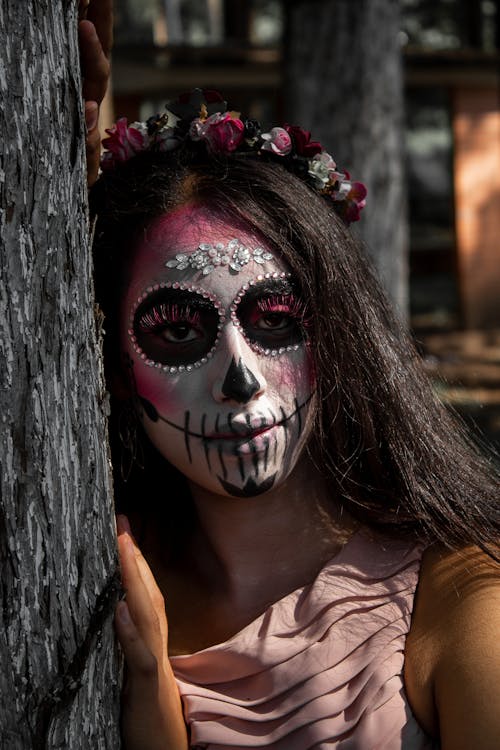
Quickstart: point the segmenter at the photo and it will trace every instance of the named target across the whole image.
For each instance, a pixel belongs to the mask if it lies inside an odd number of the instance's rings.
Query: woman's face
[[[243,497],[259,495],[278,485],[292,472],[307,438],[314,386],[307,343],[303,340],[307,312],[296,285],[283,260],[260,239],[203,208],[185,207],[152,222],[134,255],[124,293],[121,314],[121,346],[145,431],[159,452],[193,482],[215,493]]]

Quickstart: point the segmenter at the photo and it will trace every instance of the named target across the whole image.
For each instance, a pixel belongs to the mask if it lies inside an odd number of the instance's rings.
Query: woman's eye
[[[193,364],[203,359],[215,344],[219,328],[220,316],[216,307],[198,294],[181,290],[163,290],[148,299],[137,309],[134,322],[134,331],[138,348],[149,359],[162,365],[176,366]]]
[[[254,308],[239,310],[239,319],[248,339],[264,347],[274,348],[299,343],[304,339],[304,332],[300,319],[289,309],[284,310],[268,311]]]
[[[275,290],[267,291],[268,281],[263,285],[261,293],[257,285],[244,296],[238,305],[236,313],[240,325],[248,340],[265,349],[278,349],[301,343],[306,337],[306,307],[300,295],[294,290],[292,282],[286,281],[276,281]]]
[[[263,330],[269,330],[282,331],[293,325],[293,322],[288,315],[281,313],[268,313],[260,317],[257,322],[256,328]]]
[[[162,339],[170,343],[180,342],[185,343],[192,341],[196,341],[201,335],[201,333],[188,323],[173,323],[171,324],[167,324],[163,329],[158,332]]]

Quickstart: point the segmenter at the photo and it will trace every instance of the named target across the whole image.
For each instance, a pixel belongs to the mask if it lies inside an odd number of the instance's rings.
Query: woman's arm
[[[79,0],[79,35],[80,53],[83,82],[83,97],[85,101],[85,116],[87,132],[86,145],[87,167],[87,181],[89,187],[96,181],[99,167],[101,146],[100,132],[98,127],[99,107],[105,95],[110,75],[110,56],[113,35],[112,16],[113,0]]]
[[[115,627],[126,661],[126,680],[122,698],[122,732],[126,750],[188,750],[187,732],[183,717],[180,699],[168,657],[168,630],[163,597],[156,583],[149,567],[132,537],[127,519],[123,516],[118,516],[118,538],[123,584],[126,591],[126,600],[119,603],[116,610]]]
[[[500,566],[475,547],[459,552],[428,551],[424,559],[413,621],[407,644],[407,661],[405,672],[408,696],[417,717],[440,738],[442,750],[498,750],[500,746]]]
[[[437,576],[447,587],[446,606],[442,611],[443,622],[439,633],[440,643],[434,675],[434,691],[442,750],[497,750],[500,746],[500,566],[487,559],[483,553],[476,550],[461,558],[457,553],[436,569]]]

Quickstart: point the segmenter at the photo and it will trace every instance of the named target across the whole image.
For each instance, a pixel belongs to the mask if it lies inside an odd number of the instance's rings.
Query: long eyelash
[[[158,303],[140,317],[138,323],[138,327],[141,332],[149,332],[163,326],[178,323],[185,323],[194,326],[199,325],[200,319],[200,312],[192,309],[189,305],[183,305],[164,303]]]
[[[285,313],[295,318],[303,320],[306,310],[305,303],[299,298],[292,294],[282,295],[284,294],[276,294],[257,299],[257,306],[260,311],[264,313]]]

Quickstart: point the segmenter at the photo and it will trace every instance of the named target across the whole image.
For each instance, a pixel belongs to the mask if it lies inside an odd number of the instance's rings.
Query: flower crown
[[[311,140],[311,133],[299,127],[286,124],[282,127],[274,127],[263,133],[260,123],[254,119],[240,119],[240,112],[227,111],[227,104],[217,91],[195,89],[166,105],[166,112],[149,118],[146,122],[135,122],[128,126],[126,118],[120,118],[113,127],[106,130],[108,137],[103,140],[104,152],[101,158],[101,169],[105,172],[145,151],[169,152],[178,148],[187,141],[203,144],[209,152],[216,155],[243,154],[277,161],[321,194],[336,204],[337,210],[347,224],[359,220],[361,208],[365,207],[367,190],[363,183],[351,181],[349,173],[339,168],[330,154],[325,151],[319,142]]]

